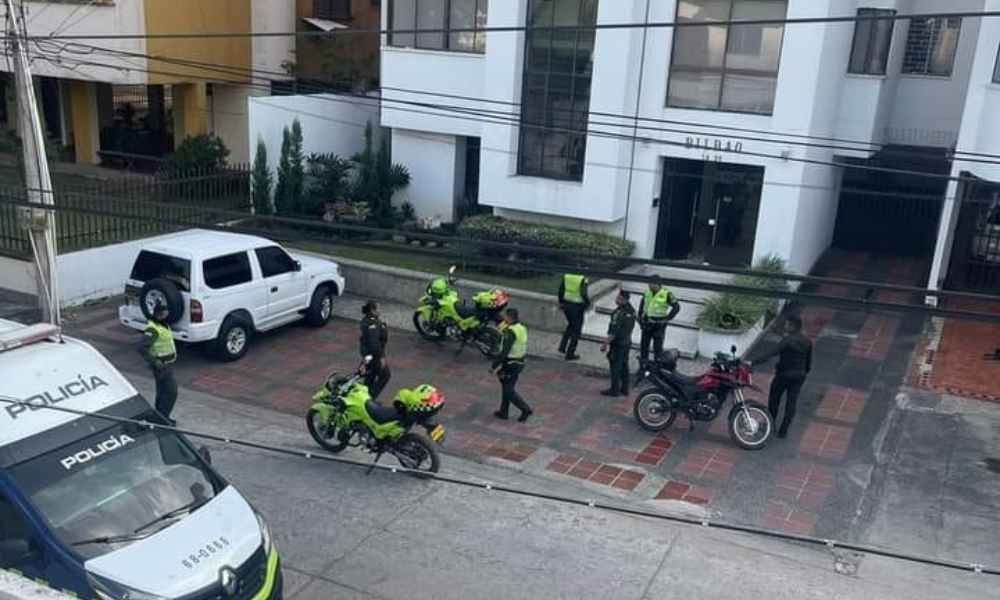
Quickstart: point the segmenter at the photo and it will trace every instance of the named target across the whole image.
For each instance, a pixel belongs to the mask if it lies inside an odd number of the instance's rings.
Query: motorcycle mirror
[[[454,274],[456,270],[456,266],[454,265],[450,267],[448,272],[451,276],[452,275]]]
[[[372,362],[373,358],[373,356],[371,355],[366,355],[364,358],[364,364],[366,364],[366,365]]]
[[[735,356],[737,352],[737,348],[736,345],[732,345],[731,348],[731,353]]]

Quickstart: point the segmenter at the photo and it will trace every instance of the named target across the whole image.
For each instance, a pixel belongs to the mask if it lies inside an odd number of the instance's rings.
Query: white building
[[[386,35],[382,46],[383,125],[392,128],[393,159],[408,166],[414,178],[405,195],[420,215],[457,220],[470,200],[493,208],[496,214],[597,230],[634,240],[639,256],[741,264],[769,254],[783,256],[794,270],[806,273],[832,242],[847,247],[935,256],[931,285],[943,284],[960,203],[944,201],[966,193],[946,179],[899,176],[830,164],[870,165],[1000,181],[1000,166],[983,162],[950,162],[950,150],[1000,154],[1000,74],[996,66],[1000,34],[999,19],[956,18],[812,24],[628,28],[599,30]],[[875,10],[898,14],[1000,9],[998,0],[578,0],[391,0],[382,16],[387,29],[538,26],[684,22],[850,16]]]

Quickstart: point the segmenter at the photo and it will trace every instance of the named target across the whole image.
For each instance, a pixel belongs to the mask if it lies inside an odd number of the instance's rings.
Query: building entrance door
[[[668,158],[665,162],[655,257],[694,261],[724,266],[749,266],[752,258],[764,168],[760,167],[715,162]]]

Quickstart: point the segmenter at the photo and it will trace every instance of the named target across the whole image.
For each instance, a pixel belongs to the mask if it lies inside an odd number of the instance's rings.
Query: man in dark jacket
[[[755,358],[751,364],[764,362],[777,355],[779,358],[769,393],[769,412],[776,423],[782,396],[786,397],[784,417],[777,433],[779,438],[784,438],[795,415],[798,397],[807,375],[811,371],[812,353],[812,343],[802,332],[802,319],[796,315],[790,315],[785,322],[785,336],[777,346]]]
[[[388,339],[388,329],[386,324],[380,317],[378,310],[378,304],[370,299],[362,308],[363,316],[360,326],[360,352],[362,357],[371,356],[372,360],[367,366],[365,372],[365,383],[373,400],[377,397],[384,388],[391,376],[386,355]]]
[[[627,291],[621,290],[616,298],[616,309],[612,314],[608,329],[608,338],[602,346],[602,352],[606,352],[608,357],[611,375],[611,387],[600,394],[607,396],[628,396],[629,390],[628,363],[633,331],[636,319],[635,311],[630,303],[630,297]]]
[[[588,281],[583,275],[568,273],[563,276],[558,292],[559,306],[563,311],[567,321],[567,325],[559,345],[559,352],[565,354],[565,359],[571,361],[579,359],[576,350],[582,331],[585,314],[590,304],[588,292]]]

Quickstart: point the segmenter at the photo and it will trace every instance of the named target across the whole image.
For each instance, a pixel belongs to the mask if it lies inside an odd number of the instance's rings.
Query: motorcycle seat
[[[470,305],[467,302],[463,302],[456,304],[455,309],[460,318],[464,319],[476,315],[476,311],[475,307]]]
[[[366,409],[369,415],[376,423],[381,424],[388,423],[399,419],[399,415],[396,409],[392,406],[386,406],[369,399],[366,403]]]
[[[668,374],[668,378],[683,388],[696,388],[699,377],[695,376],[695,377],[685,375],[675,371],[670,371]]]

